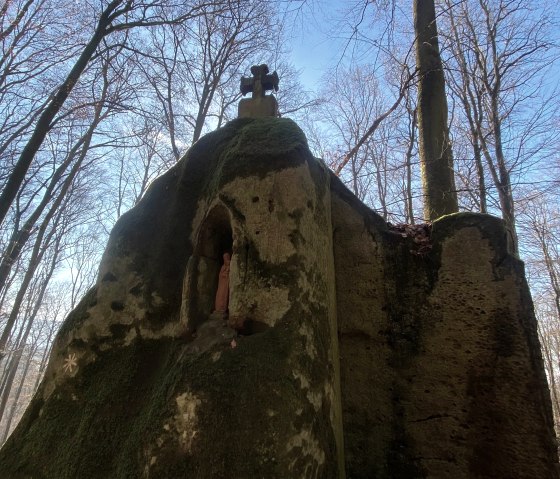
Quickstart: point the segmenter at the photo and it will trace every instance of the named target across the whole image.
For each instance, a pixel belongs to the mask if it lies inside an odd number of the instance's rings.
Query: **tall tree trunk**
[[[464,42],[461,35],[453,13],[453,5],[451,0],[447,0],[446,4],[449,14],[449,19],[454,47],[455,55],[459,68],[459,73],[453,83],[455,84],[455,93],[459,98],[463,106],[469,128],[471,142],[473,149],[473,154],[476,168],[479,199],[479,209],[481,213],[488,213],[487,200],[487,191],[485,183],[485,171],[482,159],[481,132],[482,116],[481,95],[477,94],[476,81],[478,74],[478,70],[473,71],[469,69],[464,50]]]
[[[487,202],[487,196],[485,182],[485,173],[482,160],[481,148],[480,143],[478,137],[478,133],[474,130],[472,139],[473,145],[473,150],[476,167],[478,183],[479,197],[479,208],[480,212],[486,214],[488,213]]]
[[[28,265],[26,272],[20,286],[19,290],[14,299],[11,312],[7,320],[3,331],[0,337],[0,362],[4,358],[10,337],[18,316],[19,310],[25,295],[40,262],[48,248],[48,244],[55,233],[56,227],[62,213],[59,209],[60,202],[56,201],[48,212],[39,228],[34,247]],[[58,212],[58,217],[55,218],[55,223],[50,231],[46,231],[51,220]]]
[[[33,132],[8,178],[0,197],[0,225],[2,224],[25,178],[27,171],[40,148],[52,125],[52,121],[61,109],[93,56],[99,45],[108,32],[107,30],[114,18],[115,12],[123,0],[113,0],[104,10],[101,14],[94,33],[84,48],[70,72],[48,105],[39,116],[37,123]]]
[[[418,99],[419,152],[421,164],[424,195],[424,214],[426,220],[432,220],[444,215],[459,211],[454,179],[452,150],[449,139],[448,116],[444,77],[439,49],[434,0],[414,0],[414,24],[416,39],[416,61],[419,74]]]
[[[406,161],[406,172],[405,195],[405,210],[406,222],[410,224],[415,224],[412,193],[412,161],[415,139],[415,135],[417,124],[417,109],[410,106],[407,99],[407,104],[406,106],[409,119],[409,142],[405,157]]]
[[[558,385],[556,384],[555,371],[555,362],[550,350],[551,349],[550,331],[543,331],[544,327],[539,322],[538,327],[539,337],[543,354],[543,359],[549,383],[554,416],[558,420],[560,417],[560,400],[558,396]]]
[[[510,233],[514,252],[518,256],[518,241],[516,223],[515,207],[509,170],[507,166],[503,148],[499,107],[498,91],[501,83],[497,83],[495,90],[492,92],[491,105],[491,117],[495,146],[495,151],[496,161],[498,165],[499,179],[497,183],[503,220]]]
[[[40,363],[38,369],[38,373],[33,384],[32,393],[35,393],[46,369],[48,361],[50,357],[53,344],[53,340],[55,335],[58,330],[57,324],[54,320],[50,326],[50,327],[46,342],[43,351]]]
[[[36,223],[52,198],[53,193],[59,186],[59,181],[64,174],[69,174],[62,183],[59,194],[61,200],[70,187],[80,169],[89,149],[95,131],[100,122],[107,116],[101,112],[105,96],[104,95],[96,107],[96,111],[94,119],[88,129],[73,146],[64,161],[55,171],[45,192],[41,201],[26,221],[22,228],[14,232],[0,262],[0,290],[6,287],[5,286],[13,265],[18,259],[25,245],[31,236]],[[69,173],[67,173],[69,165],[77,158]],[[105,85],[104,93],[106,92],[107,85]]]
[[[0,445],[5,442],[10,432],[11,426],[20,402],[20,397],[26,382],[27,376],[32,360],[35,349],[29,353],[29,354],[25,364],[21,379],[20,379],[17,390],[14,396],[6,422],[4,429],[1,434],[0,439]]]

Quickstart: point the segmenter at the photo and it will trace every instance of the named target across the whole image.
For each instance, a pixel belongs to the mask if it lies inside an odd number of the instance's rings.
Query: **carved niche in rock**
[[[181,320],[186,323],[187,331],[194,331],[216,311],[225,319],[229,297],[229,282],[231,254],[233,243],[233,236],[230,216],[226,208],[220,205],[215,207],[208,213],[199,230],[193,254],[188,262],[183,287],[183,301],[181,311]],[[223,278],[220,285],[220,272]]]

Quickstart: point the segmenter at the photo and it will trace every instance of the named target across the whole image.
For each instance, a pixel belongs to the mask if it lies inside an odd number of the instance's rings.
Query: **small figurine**
[[[220,270],[219,274],[218,283],[215,300],[215,312],[222,313],[225,315],[227,314],[229,299],[229,276],[230,270],[231,254],[226,251],[223,255],[223,264]]]

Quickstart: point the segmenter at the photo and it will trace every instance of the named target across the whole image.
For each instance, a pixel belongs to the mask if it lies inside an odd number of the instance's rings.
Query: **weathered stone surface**
[[[238,118],[254,118],[277,117],[279,115],[277,99],[271,95],[267,95],[262,97],[250,98],[241,99],[238,106]]]
[[[155,182],[139,205],[121,218],[112,232],[96,285],[69,316],[58,335],[44,381],[19,426],[0,452],[1,477],[20,478],[260,478],[471,478],[558,478],[551,410],[530,300],[521,263],[510,255],[502,222],[485,215],[458,214],[434,222],[430,247],[420,256],[411,239],[398,234],[348,192],[308,150],[303,132],[289,119],[236,120],[200,140],[175,167]],[[229,314],[213,312],[222,254],[231,250]]]
[[[508,250],[506,232],[501,221],[487,215],[459,214],[441,218],[433,224],[431,251],[425,255],[414,255],[414,243],[389,230],[334,180],[332,215],[334,238],[344,435],[347,473],[352,478],[409,478],[423,477],[446,478],[558,478],[557,459],[548,389],[542,366],[534,316],[521,262],[515,259]]]
[[[0,468],[6,477],[88,478],[153,477],[162,478],[203,477],[336,477],[341,466],[340,408],[336,362],[335,306],[332,296],[332,253],[332,234],[330,228],[329,172],[310,155],[303,133],[292,121],[274,120],[238,120],[199,141],[179,164],[155,182],[139,206],[122,217],[114,228],[101,265],[97,284],[66,321],[56,341],[44,382],[21,424],[0,453]],[[219,261],[224,247],[232,248],[230,313],[244,333],[243,337],[219,319],[208,319],[214,304]],[[77,358],[77,366],[66,372],[63,361],[71,354]]]

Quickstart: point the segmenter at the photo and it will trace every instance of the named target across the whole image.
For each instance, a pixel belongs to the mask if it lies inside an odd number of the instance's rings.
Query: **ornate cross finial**
[[[251,72],[254,77],[241,77],[240,90],[243,96],[252,91],[252,99],[242,99],[239,104],[239,117],[257,117],[278,116],[278,106],[276,100],[273,95],[265,95],[266,91],[271,90],[278,91],[279,78],[276,71],[269,75],[269,67],[265,64],[260,65],[255,65],[251,67]]]

